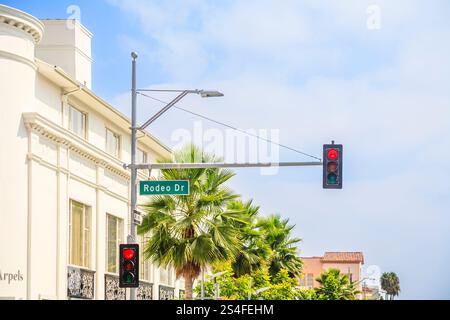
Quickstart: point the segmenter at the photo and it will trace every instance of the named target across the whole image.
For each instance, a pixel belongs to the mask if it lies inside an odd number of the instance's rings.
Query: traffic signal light
[[[139,244],[120,244],[119,249],[120,253],[119,258],[120,267],[119,268],[119,288],[135,288],[139,287]]]
[[[327,144],[323,146],[323,189],[342,189],[343,169],[343,146],[335,144],[333,140],[332,144]]]

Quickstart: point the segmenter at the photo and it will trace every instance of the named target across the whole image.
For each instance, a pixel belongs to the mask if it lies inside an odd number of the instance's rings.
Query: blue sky
[[[450,187],[450,172],[446,170],[450,156],[450,59],[450,22],[450,3],[443,1],[398,0],[288,1],[143,1],[101,0],[95,1],[1,1],[41,18],[67,18],[69,5],[78,5],[81,10],[81,21],[93,34],[93,90],[125,112],[129,114],[130,51],[139,51],[139,87],[220,89],[226,96],[220,99],[187,98],[179,105],[244,129],[278,129],[281,143],[320,156],[322,145],[333,139],[345,145],[345,178],[343,191],[322,190],[320,168],[298,168],[282,169],[275,175],[262,175],[258,169],[238,170],[232,186],[237,192],[261,205],[263,213],[281,213],[297,225],[295,231],[303,240],[301,255],[321,255],[325,251],[364,251],[366,267],[374,266],[380,270],[398,272],[402,286],[401,298],[450,299],[450,275],[447,271],[450,263]],[[175,145],[173,134],[183,128],[190,131],[200,123],[204,129],[224,129],[173,109],[149,129],[171,147]],[[140,98],[139,118],[143,121],[161,107],[156,102]],[[366,12],[370,5],[376,5],[381,14],[380,29],[369,29],[366,24],[371,15]],[[280,150],[280,160],[310,160],[287,150]]]

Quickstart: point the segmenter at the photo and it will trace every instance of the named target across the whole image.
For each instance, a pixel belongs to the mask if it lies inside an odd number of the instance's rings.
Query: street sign
[[[190,195],[189,180],[162,180],[160,181],[140,181],[140,195]]]
[[[134,215],[133,220],[134,224],[139,225],[141,225],[143,221],[143,217],[142,213],[138,210],[134,210]]]

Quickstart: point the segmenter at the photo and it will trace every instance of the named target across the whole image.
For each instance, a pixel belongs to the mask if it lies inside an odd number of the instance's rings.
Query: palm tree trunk
[[[191,276],[187,276],[186,278],[185,276],[185,284],[186,296],[186,300],[192,300],[193,294],[193,278]]]

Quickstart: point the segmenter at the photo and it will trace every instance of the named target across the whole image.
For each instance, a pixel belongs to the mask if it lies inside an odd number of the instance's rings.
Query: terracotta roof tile
[[[323,259],[323,262],[360,262],[364,264],[364,257],[362,252],[325,252]]]

